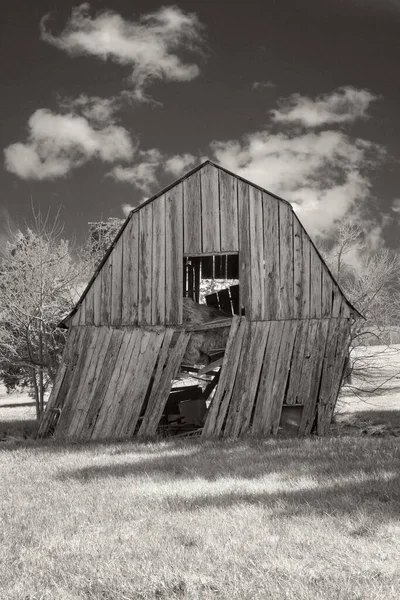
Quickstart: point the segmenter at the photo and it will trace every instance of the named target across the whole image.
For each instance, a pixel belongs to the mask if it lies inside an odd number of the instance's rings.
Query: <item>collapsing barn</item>
[[[41,437],[53,433],[57,438],[102,439],[195,431],[205,437],[263,436],[288,431],[305,436],[314,430],[319,436],[327,433],[341,383],[348,350],[351,320],[358,314],[343,294],[289,203],[208,161],[132,211],[72,313],[63,321],[69,330],[62,363],[40,427]],[[190,377],[191,386],[179,387],[179,380]]]

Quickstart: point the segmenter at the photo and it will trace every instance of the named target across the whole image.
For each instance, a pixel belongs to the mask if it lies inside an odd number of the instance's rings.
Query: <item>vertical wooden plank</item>
[[[333,354],[334,343],[328,357],[326,357],[327,367],[323,373],[321,387],[317,408],[317,433],[322,436],[328,433],[333,413],[342,382],[345,362],[349,347],[350,333],[350,322],[346,319],[339,319],[338,327],[336,328],[337,334],[337,339],[335,349],[334,360],[330,358]]]
[[[94,285],[93,283],[87,292],[85,299],[85,324],[89,325],[93,325],[94,323]]]
[[[138,212],[131,215],[129,224],[124,231],[122,236],[123,242],[123,281],[122,286],[123,290],[122,301],[122,325],[136,325],[138,321],[138,301],[139,279],[139,214]]]
[[[310,259],[310,255],[311,243],[309,238],[304,229],[302,228],[301,232],[302,240],[302,291],[301,314],[301,318],[306,319],[310,318],[310,292],[311,282],[310,284],[311,277],[310,266],[311,268]]]
[[[332,313],[332,317],[336,318],[340,316],[342,303],[342,294],[337,285],[333,283],[333,298]]]
[[[285,324],[285,321],[271,321],[269,335],[265,352],[265,358],[261,372],[252,426],[252,435],[256,436],[268,433],[268,425],[271,421],[271,413],[273,402],[273,387],[275,372],[277,366],[281,342]]]
[[[154,379],[146,410],[138,434],[139,437],[150,436],[155,435],[159,423],[171,389],[173,380],[175,378],[180,366],[190,338],[190,334],[184,331],[180,332],[173,348],[170,347],[174,331],[173,329],[167,329],[164,339],[163,344],[160,349],[158,361],[154,375]]]
[[[110,321],[112,326],[118,327],[121,325],[122,313],[123,277],[122,270],[123,272],[123,239],[120,237],[112,251],[113,258],[112,279],[111,317]]]
[[[93,293],[93,308],[94,312],[93,317],[93,323],[96,327],[101,325],[102,312],[101,314],[101,273],[98,273],[92,285]]]
[[[124,331],[120,329],[113,329],[103,363],[99,369],[93,388],[92,394],[87,399],[81,415],[80,421],[74,434],[81,439],[91,439],[94,428],[106,394],[116,367],[116,363],[124,335]]]
[[[262,192],[251,186],[249,187],[249,215],[250,237],[251,273],[251,311],[249,318],[253,320],[263,320],[265,311],[264,306],[264,283],[265,279],[264,260],[264,242],[263,219]]]
[[[251,317],[251,262],[250,237],[249,185],[238,179],[238,204],[239,226],[239,270],[240,292],[240,300],[241,314],[244,314],[249,320]]]
[[[264,267],[265,271],[264,284],[264,318],[268,320],[274,320],[278,318],[279,300],[279,223],[278,200],[263,192],[263,211],[264,245]]]
[[[212,164],[207,164],[200,170],[201,183],[202,219],[202,252],[211,252],[216,253],[220,252],[220,218],[219,195],[219,183],[218,178],[219,169]]]
[[[137,424],[146,395],[160,350],[164,338],[165,330],[157,331],[145,332],[150,336],[144,352],[139,355],[138,366],[131,393],[129,400],[126,404],[126,409],[123,420],[123,425],[119,434],[121,438],[130,437],[134,435]]]
[[[289,319],[293,318],[294,312],[294,290],[293,285],[294,281],[293,268],[293,212],[291,206],[282,200],[279,204],[279,269],[280,289],[279,318],[284,319]]]
[[[285,404],[291,405],[296,404],[298,396],[304,363],[304,355],[307,341],[309,321],[305,319],[298,321],[298,325],[291,363],[290,369],[289,380],[285,399],[284,400]]]
[[[110,425],[110,420],[112,420],[112,416],[115,411],[119,401],[119,390],[127,371],[132,350],[132,344],[134,337],[132,330],[124,328],[122,331],[123,337],[112,375],[101,406],[99,411],[97,420],[92,431],[92,439],[106,439],[110,434],[112,437],[112,422]]]
[[[237,317],[233,317],[218,384],[215,394],[208,409],[207,415],[202,434],[206,438],[219,436],[221,431],[228,411],[232,393],[234,387],[242,346],[243,340],[249,322],[244,318]]]
[[[165,239],[165,194],[154,201],[153,212],[153,237],[152,241],[153,245],[152,252],[152,315],[151,322],[154,324],[165,324],[165,280],[166,276],[165,263],[165,248],[166,244]]]
[[[112,287],[112,263],[113,257],[111,253],[107,259],[101,270],[101,325],[110,325],[111,309]]]
[[[200,254],[202,251],[202,224],[201,212],[202,208],[201,201],[201,178],[200,171],[197,171],[188,178],[183,181],[183,189],[184,241],[184,253],[188,255],[193,254]]]
[[[332,314],[332,310],[333,298],[332,300],[333,292],[333,284],[331,276],[328,271],[324,264],[322,266],[322,293],[321,304],[322,308],[321,310],[322,318],[329,318]]]
[[[80,316],[81,310],[81,305],[78,305],[75,312],[72,317],[71,322],[71,327],[79,326],[80,324],[81,314]]]
[[[166,269],[166,313],[165,318],[166,324],[181,324],[183,316],[183,295],[182,291],[183,273],[183,185],[179,184],[166,193],[166,259],[165,263]]]
[[[138,321],[141,324],[151,324],[152,312],[152,256],[153,220],[153,204],[148,204],[139,211],[139,279]]]
[[[242,344],[242,355],[239,364],[226,425],[224,433],[224,437],[237,437],[246,433],[249,428],[258,386],[270,326],[270,322],[257,321],[249,323],[247,340]]]
[[[293,275],[294,281],[293,280],[294,290],[294,318],[301,319],[303,314],[304,290],[303,281],[304,277],[303,268],[304,270],[303,253],[303,246],[302,227],[296,215],[293,213],[293,267],[294,271]]]
[[[238,179],[220,169],[219,174],[220,204],[221,234],[221,252],[226,251],[238,251],[239,247],[238,228],[238,208],[237,187]]]
[[[304,405],[299,428],[299,435],[308,435],[311,431],[316,415],[316,405],[317,401],[327,337],[329,323],[329,319],[317,319],[310,322],[307,343],[305,353],[305,364],[303,368],[302,376],[299,389],[298,402]]]
[[[310,250],[310,318],[321,318],[322,310],[322,262],[313,245],[311,243]]]

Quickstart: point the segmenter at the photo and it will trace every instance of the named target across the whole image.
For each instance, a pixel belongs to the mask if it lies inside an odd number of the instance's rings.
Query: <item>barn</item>
[[[360,315],[346,298],[289,203],[208,160],[133,210],[129,215],[73,311],[61,324],[69,330],[63,358],[40,428],[40,436],[97,440],[168,435],[200,435],[205,438],[250,436],[327,434],[342,380],[349,346],[351,321]]]

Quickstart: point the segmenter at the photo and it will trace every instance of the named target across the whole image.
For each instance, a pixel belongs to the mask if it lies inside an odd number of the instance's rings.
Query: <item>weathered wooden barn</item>
[[[132,211],[71,314],[63,321],[69,331],[63,359],[40,429],[41,437],[51,433],[60,438],[98,439],[152,436],[158,432],[190,431],[190,423],[204,437],[268,436],[287,431],[302,435],[327,433],[341,383],[348,349],[351,320],[359,314],[347,300],[289,203],[213,163],[207,161]],[[205,295],[213,317],[192,321],[186,315],[196,311],[205,284],[219,280],[219,290]],[[186,376],[196,383],[185,390],[175,383]],[[191,342],[195,351],[191,362],[187,357]]]

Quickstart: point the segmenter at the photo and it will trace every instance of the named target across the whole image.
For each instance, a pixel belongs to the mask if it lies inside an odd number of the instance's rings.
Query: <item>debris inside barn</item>
[[[120,439],[161,435],[200,435],[205,438],[221,437],[327,434],[340,387],[348,349],[351,322],[360,315],[344,295],[289,203],[208,160],[131,212],[71,314],[61,323],[69,332],[61,366],[39,429],[39,436],[73,439]]]

